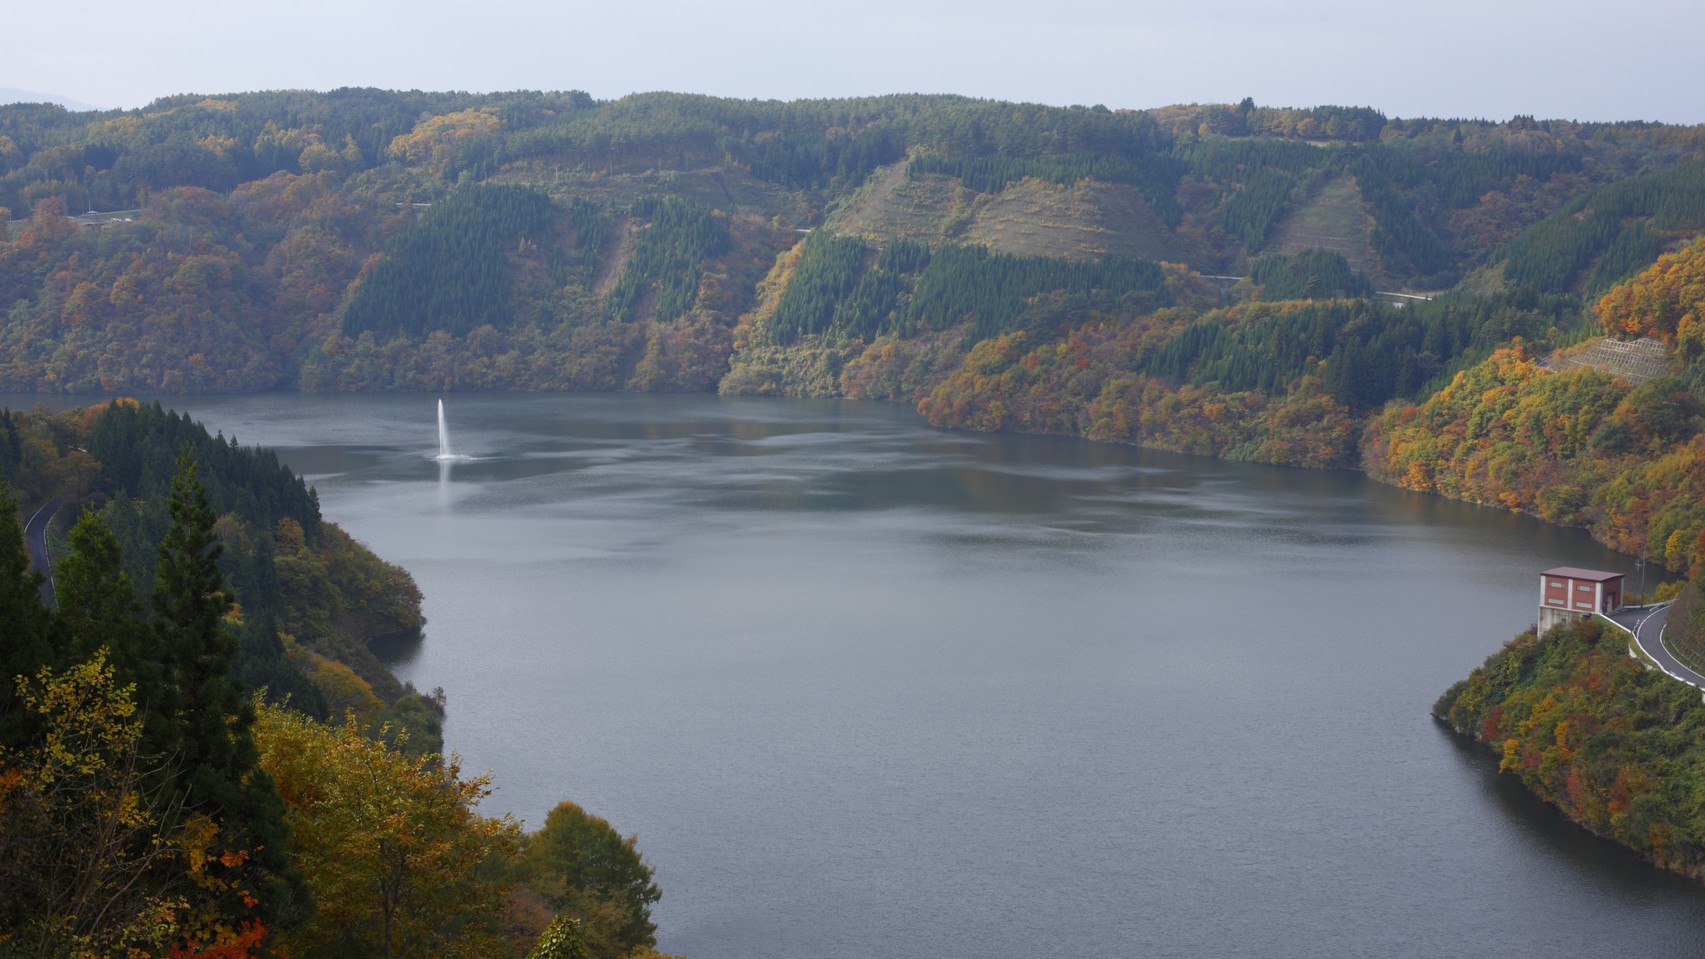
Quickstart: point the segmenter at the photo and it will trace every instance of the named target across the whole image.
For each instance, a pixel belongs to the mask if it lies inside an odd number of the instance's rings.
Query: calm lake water
[[[423,642],[392,652],[402,677],[449,693],[448,745],[500,784],[486,808],[537,824],[558,799],[573,799],[637,837],[666,894],[656,910],[662,949],[700,959],[760,957],[1695,956],[1705,943],[1705,893],[1566,825],[1429,719],[1433,699],[1534,618],[1536,572],[1556,564],[1634,570],[1575,531],[1378,486],[1355,474],[1275,470],[1066,440],[939,433],[899,407],[848,403],[627,396],[450,396],[450,436],[471,462],[435,463],[434,396],[178,398],[211,429],[273,447],[317,486],[325,514],[418,578],[430,622]]]

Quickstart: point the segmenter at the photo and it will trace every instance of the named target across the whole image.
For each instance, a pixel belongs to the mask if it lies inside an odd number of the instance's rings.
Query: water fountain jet
[[[452,451],[445,414],[444,402],[441,398],[437,403],[438,452],[434,459],[440,462],[464,461],[472,458],[465,455],[456,454]]]

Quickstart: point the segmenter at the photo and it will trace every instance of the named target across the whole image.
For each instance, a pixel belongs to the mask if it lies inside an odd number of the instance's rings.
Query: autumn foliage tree
[[[1368,423],[1362,450],[1363,467],[1375,478],[1414,489],[1531,512],[1554,522],[1583,526],[1612,547],[1656,560],[1679,572],[1695,573],[1705,566],[1705,325],[1700,319],[1705,302],[1705,241],[1696,241],[1686,249],[1660,258],[1651,268],[1612,289],[1599,303],[1599,316],[1612,333],[1658,337],[1671,344],[1670,373],[1639,383],[1591,368],[1554,369],[1519,346],[1496,351],[1484,361],[1459,371],[1447,385],[1419,403],[1392,403]]]
[[[1598,303],[1599,318],[1612,332],[1638,336],[1654,336],[1674,345],[1684,363],[1693,364],[1705,359],[1705,237],[1678,252],[1665,254],[1633,280],[1613,288]]]
[[[396,137],[387,148],[387,155],[406,162],[433,168],[443,177],[448,178],[475,161],[494,146],[495,137],[501,126],[501,121],[495,110],[488,108],[470,108],[421,120],[409,133]]]
[[[1591,368],[1553,372],[1519,349],[1508,349],[1456,375],[1449,385],[1420,404],[1392,403],[1369,424],[1362,448],[1363,466],[1372,477],[1412,489],[1534,513],[1554,522],[1587,527],[1597,538],[1618,549],[1652,558],[1684,573],[1705,559],[1705,449],[1698,441],[1701,405],[1673,376],[1637,386]]]
[[[654,870],[645,862],[633,836],[624,837],[604,819],[589,813],[575,803],[564,801],[551,810],[542,829],[526,838],[524,858],[531,886],[542,891],[556,909],[579,920],[579,929],[590,959],[620,959],[638,950],[654,947],[656,928],[649,911],[662,895],[653,878]]]
[[[1538,636],[1531,630],[1518,636],[1440,698],[1433,714],[1461,733],[1482,742],[1499,756],[1501,772],[1510,774],[1590,831],[1619,841],[1659,865],[1700,880],[1705,876],[1705,820],[1699,816],[1699,794],[1705,787],[1705,710],[1697,691],[1628,656],[1626,635],[1601,622],[1586,620]]]
[[[240,714],[227,713],[216,681],[195,683],[197,675],[226,681],[230,653],[209,633],[192,640],[194,621],[178,598],[163,601],[161,618],[172,616],[171,627],[135,619],[135,601],[115,594],[121,576],[102,586],[93,581],[113,570],[113,558],[99,525],[83,524],[74,538],[63,611],[55,617],[40,601],[37,576],[24,571],[24,552],[10,498],[0,496],[0,592],[6,695],[0,698],[0,857],[6,864],[0,938],[29,955],[198,954],[211,947],[239,957],[266,932],[266,921],[287,916],[291,894],[283,837],[266,815],[271,783],[254,768]],[[190,568],[209,558],[195,514],[181,510],[173,538],[186,546],[181,559]],[[166,579],[217,603],[223,591],[216,571]],[[169,652],[150,640],[153,628],[176,630]],[[180,475],[184,502],[194,501],[193,470]],[[199,723],[186,704],[201,704]]]
[[[518,832],[513,821],[480,816],[475,807],[490,791],[488,777],[463,778],[455,761],[416,755],[371,737],[358,721],[330,727],[275,706],[260,706],[256,728],[262,767],[277,784],[288,811],[297,862],[319,907],[314,919],[282,937],[291,954],[305,959],[358,956],[391,959],[491,956],[504,951],[500,922],[505,891],[498,865],[513,854]]]
[[[117,684],[103,648],[87,661],[59,671],[45,665],[35,674],[10,680],[22,714],[34,720],[33,735],[0,747],[0,887],[6,890],[0,910],[0,955],[88,957],[122,954],[134,950],[165,950],[175,930],[185,871],[162,868],[174,855],[176,808],[170,796],[153,779],[162,762],[140,752],[142,728],[133,698],[134,686]]]
[[[119,561],[117,542],[96,513],[85,513],[70,533],[70,552],[57,563],[55,639],[64,668],[47,665],[15,680],[25,714],[35,720],[34,737],[0,759],[16,776],[0,809],[8,819],[1,858],[15,870],[4,882],[24,923],[21,936],[52,953],[101,955],[173,948],[192,955],[212,946],[222,955],[241,956],[265,934],[239,868],[251,853],[217,843],[219,822],[189,806],[180,782],[184,752],[162,746],[178,719],[164,709],[172,701],[149,641],[150,631]],[[145,736],[144,718],[154,725],[154,739]],[[157,708],[138,709],[138,694]]]

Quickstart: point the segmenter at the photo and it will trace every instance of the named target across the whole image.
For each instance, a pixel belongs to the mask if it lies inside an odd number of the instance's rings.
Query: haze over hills
[[[13,44],[4,81],[108,106],[141,107],[158,97],[184,93],[345,87],[476,91],[585,89],[601,100],[656,90],[685,90],[738,98],[785,100],[859,96],[881,92],[951,92],[998,100],[1146,108],[1168,103],[1234,102],[1250,94],[1268,104],[1370,103],[1392,116],[1420,116],[1705,122],[1705,109],[1681,72],[1696,57],[1692,39],[1705,32],[1705,9],[1672,0],[1634,0],[1611,11],[1576,0],[1537,16],[1524,4],[1451,4],[1418,11],[1411,6],[1309,2],[1280,9],[1251,0],[1163,5],[1081,0],[1045,5],[996,0],[975,4],[872,0],[850,18],[842,12],[751,0],[713,7],[674,0],[649,5],[513,3],[499,16],[421,16],[417,6],[382,0],[357,5],[307,0],[285,19],[263,6],[208,5],[165,19],[132,4],[104,4],[72,14],[47,4],[12,4],[7,12],[8,34],[28,41]],[[1558,52],[1610,50],[1614,68],[1594,69]]]
[[[19,103],[49,103],[56,104],[74,112],[88,112],[102,109],[55,94],[41,93],[9,87],[0,87],[0,105]]]

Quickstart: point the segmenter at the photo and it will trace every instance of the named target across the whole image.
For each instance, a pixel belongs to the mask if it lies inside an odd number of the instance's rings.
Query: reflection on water
[[[394,670],[405,670],[420,653],[423,647],[424,632],[406,632],[376,639],[370,643],[369,647],[380,661]]]
[[[1615,909],[1626,911],[1662,926],[1665,903],[1692,901],[1700,896],[1698,884],[1678,875],[1657,871],[1625,847],[1587,833],[1521,785],[1517,777],[1497,774],[1498,760],[1492,753],[1438,724],[1440,735],[1451,743],[1471,780],[1480,783],[1489,806],[1497,808],[1518,840],[1536,847],[1532,850],[1554,869],[1567,870],[1571,879],[1612,903]],[[1695,932],[1689,927],[1663,931],[1681,948],[1697,948],[1698,942],[1688,940]]]
[[[1488,759],[1440,733],[1426,713],[1435,696],[1533,618],[1533,576],[1551,565],[1627,568],[1577,532],[1371,484],[1356,474],[1273,470],[1056,439],[940,433],[898,407],[828,402],[637,396],[457,396],[456,443],[474,462],[436,465],[434,398],[413,396],[196,397],[182,404],[215,428],[273,446],[317,485],[326,515],[417,576],[427,598],[425,641],[385,652],[406,680],[449,693],[448,741],[472,771],[492,770],[501,786],[488,808],[537,823],[555,801],[572,797],[638,837],[666,895],[657,910],[664,949],[698,957],[900,955],[1270,956],[1693,955],[1705,937],[1705,894],[1630,861],[1511,790]]]

